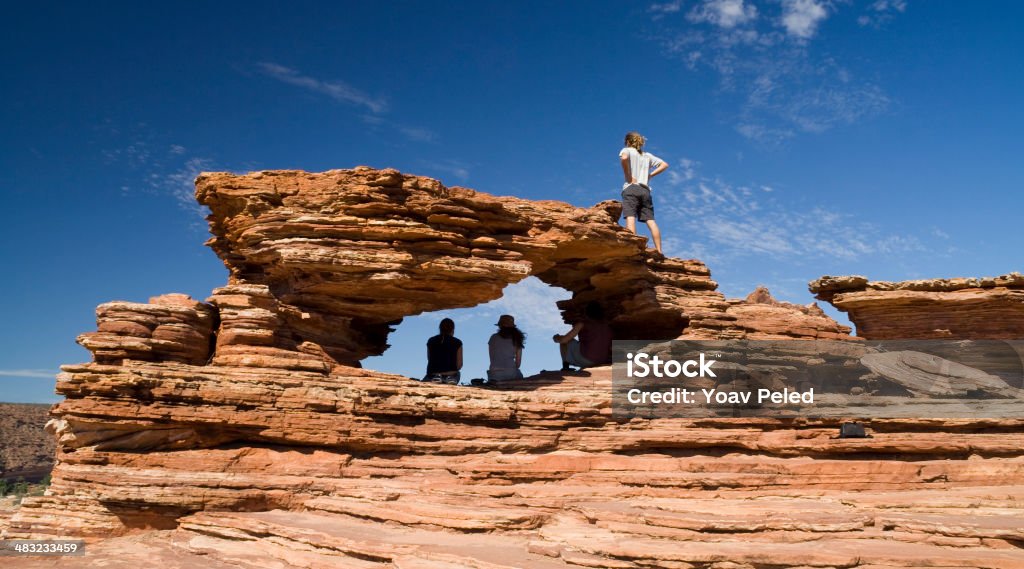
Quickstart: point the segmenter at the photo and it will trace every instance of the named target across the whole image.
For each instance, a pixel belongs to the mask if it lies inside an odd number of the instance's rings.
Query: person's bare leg
[[[663,253],[662,250],[661,236],[660,231],[658,226],[654,220],[649,220],[646,222],[650,230],[656,249],[658,253]]]
[[[626,226],[629,231],[636,234],[636,219],[634,216],[626,217]]]

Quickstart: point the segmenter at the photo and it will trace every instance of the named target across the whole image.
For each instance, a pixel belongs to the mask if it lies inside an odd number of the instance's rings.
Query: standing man
[[[625,137],[625,146],[619,153],[620,160],[625,179],[622,192],[622,213],[626,220],[627,229],[636,234],[636,219],[646,223],[650,230],[658,256],[663,257],[660,231],[654,219],[654,212],[649,179],[665,171],[668,167],[667,163],[654,155],[643,151],[646,139],[637,132],[628,132]]]

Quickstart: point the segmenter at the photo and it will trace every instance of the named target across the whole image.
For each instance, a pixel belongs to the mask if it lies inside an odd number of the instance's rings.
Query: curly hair
[[[525,344],[526,334],[514,325],[509,327],[500,327],[497,332],[500,337],[512,340],[513,344],[516,348],[524,348]]]
[[[646,139],[639,132],[632,131],[625,134],[625,146],[635,148],[638,152],[643,153],[643,147],[646,141]]]

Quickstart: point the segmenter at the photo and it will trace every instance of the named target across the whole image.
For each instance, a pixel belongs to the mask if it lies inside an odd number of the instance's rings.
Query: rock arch
[[[745,334],[703,262],[674,259],[655,261],[644,253],[645,240],[618,226],[620,203],[606,200],[590,208],[577,208],[562,202],[499,197],[460,187],[446,187],[434,179],[361,167],[313,174],[300,171],[267,171],[248,174],[204,173],[195,181],[198,202],[210,207],[211,246],[230,271],[230,285],[215,291],[210,301],[220,312],[220,326],[214,363],[253,361],[253,349],[269,355],[256,363],[264,365],[287,352],[283,360],[294,366],[297,353],[326,362],[356,365],[362,358],[383,353],[391,327],[404,317],[432,311],[473,306],[501,297],[502,288],[534,274],[545,283],[572,291],[573,297],[559,306],[567,320],[593,299],[605,304],[618,338],[671,339],[685,333],[699,337]],[[848,332],[822,314],[793,310],[789,317],[817,319],[809,329],[844,337]]]

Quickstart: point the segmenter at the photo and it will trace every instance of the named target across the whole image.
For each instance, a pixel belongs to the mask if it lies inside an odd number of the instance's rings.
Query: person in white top
[[[646,139],[637,132],[628,132],[625,137],[625,146],[619,153],[620,160],[625,179],[622,192],[622,214],[626,219],[627,229],[636,234],[636,219],[646,223],[650,230],[658,256],[663,256],[660,231],[654,219],[654,211],[649,179],[665,171],[668,167],[668,163],[643,149]]]

